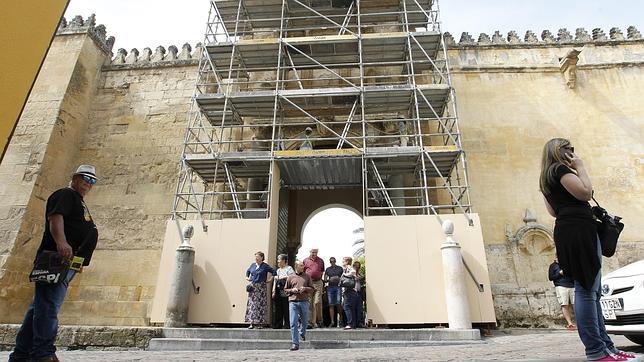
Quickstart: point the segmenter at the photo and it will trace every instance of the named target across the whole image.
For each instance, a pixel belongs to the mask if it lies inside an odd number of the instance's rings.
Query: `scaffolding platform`
[[[282,38],[283,48],[289,51],[289,65],[299,70],[325,67],[329,68],[354,67],[360,62],[362,55],[362,62],[369,66],[392,66],[401,65],[409,61],[408,40],[411,47],[414,66],[419,71],[430,69],[432,65],[430,60],[436,60],[441,40],[440,33],[434,31],[410,32],[398,32],[367,34],[362,34],[362,54],[360,54],[359,45],[360,38],[356,35],[332,35]],[[220,78],[228,78],[229,73],[247,77],[249,71],[273,71],[278,65],[276,61],[281,41],[275,37],[265,39],[240,39],[236,41],[216,42],[206,46],[207,51]],[[230,73],[231,57],[233,57],[233,69]]]
[[[271,158],[270,151],[246,151],[242,152],[224,152],[217,154],[189,154],[185,155],[185,162],[206,182],[226,182],[226,174],[222,163],[226,163],[233,175],[238,178],[261,177],[265,177],[269,174]]]
[[[362,153],[356,149],[323,149],[321,150],[304,150],[282,151],[275,152],[275,158],[280,169],[282,178],[284,182],[284,187],[298,190],[349,188],[362,187]]]
[[[287,0],[284,13],[282,7],[282,0],[210,0],[221,18],[228,32],[233,33],[235,29],[247,32],[281,28],[284,19],[285,30],[329,26],[343,23],[343,19],[351,7],[352,0]],[[428,10],[433,7],[433,0],[382,0],[378,1],[367,1],[360,5],[364,24],[405,23],[414,24],[420,26],[427,23],[431,17]],[[406,13],[402,12],[403,9],[407,9]]]
[[[421,157],[430,156],[437,167],[435,169],[430,161],[426,163],[426,171],[427,177],[448,177],[454,166],[459,160],[460,152],[456,146],[426,146],[422,148],[415,146],[407,146],[405,147],[371,147],[366,149],[365,154],[365,158],[373,160],[381,174],[388,175],[411,174],[417,174],[420,170],[422,163],[419,161]]]
[[[361,91],[360,87],[338,87],[336,88],[298,89],[288,90],[263,90],[204,94],[196,96],[196,101],[203,112],[213,125],[220,125],[222,114],[227,106],[233,107],[235,111],[235,116],[227,116],[228,124],[239,124],[239,117],[273,118],[276,105],[276,96],[281,99],[288,99],[288,101],[280,100],[278,107],[285,117],[303,117],[302,109],[313,115],[348,115],[355,101],[360,95]],[[402,85],[381,85],[365,86],[362,90],[364,94],[364,109],[370,113],[403,112],[410,110],[414,89],[412,85],[404,84]],[[415,87],[416,91],[423,95],[418,103],[419,110],[424,118],[433,118],[432,107],[440,117],[443,111],[450,93],[450,87],[446,84],[422,84]]]

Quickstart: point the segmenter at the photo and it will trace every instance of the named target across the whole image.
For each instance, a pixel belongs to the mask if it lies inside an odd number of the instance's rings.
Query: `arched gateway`
[[[158,323],[163,320],[174,251],[180,240],[180,228],[187,223],[196,227],[193,243],[196,250],[194,281],[200,292],[191,295],[189,323],[243,323],[246,297],[243,274],[258,249],[264,251],[271,263],[278,253],[293,251],[299,244],[302,225],[313,210],[332,202],[350,205],[364,215],[364,247],[369,259],[368,308],[374,324],[431,324],[447,322],[440,245],[444,239],[440,221],[450,218],[456,225],[455,239],[461,243],[468,270],[467,283],[472,322],[495,323],[480,223],[470,204],[466,167],[443,38],[438,19],[438,7],[435,0],[401,0],[380,2],[353,0],[288,1],[276,0],[249,3],[239,0],[213,0],[194,101],[188,125],[172,219],[168,223],[151,320]]]

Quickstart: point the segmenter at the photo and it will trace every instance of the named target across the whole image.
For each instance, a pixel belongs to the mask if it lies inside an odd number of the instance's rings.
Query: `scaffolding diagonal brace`
[[[374,161],[370,158],[370,163],[373,169],[376,179],[381,190],[390,209],[392,215],[397,216],[397,212],[396,211],[389,195],[379,172],[376,166]]]
[[[341,149],[344,143],[351,125],[356,110],[357,108],[358,100],[357,98],[353,105],[346,123],[342,133],[340,137],[341,137],[341,139],[338,143],[336,149]]]
[[[446,186],[447,191],[448,191],[467,220],[469,225],[472,226],[474,225],[473,220],[469,216],[466,210],[464,209],[459,200],[449,186],[446,179],[442,174],[434,161],[428,151],[424,151],[424,155],[426,156],[441,179]]]
[[[235,184],[234,180],[227,164],[228,163],[224,163],[224,167],[229,187],[233,201],[237,217],[242,219],[241,209],[240,207]]]
[[[336,136],[340,138],[342,140],[356,149],[360,149],[358,147],[353,144],[344,137],[343,137],[336,132],[331,128],[303,109],[286,97],[282,95],[280,97],[285,100],[294,107],[305,114],[305,115],[313,120],[318,124],[319,124]]]

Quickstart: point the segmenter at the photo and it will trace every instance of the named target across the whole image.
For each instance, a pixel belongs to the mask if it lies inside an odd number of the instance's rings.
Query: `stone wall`
[[[150,339],[155,338],[161,338],[163,329],[151,327],[111,327],[77,326],[72,325],[70,326],[60,326],[56,340],[56,344],[59,348],[64,347],[71,350],[82,349],[108,349],[112,348],[125,349],[147,349]],[[0,350],[12,350],[14,345],[17,333],[20,325],[12,324],[14,325],[0,325]]]
[[[89,117],[92,125],[81,144],[80,153],[82,158],[96,165],[100,180],[87,198],[99,229],[99,242],[91,267],[78,278],[63,309],[62,321],[66,323],[108,325],[147,325],[149,320],[149,303],[153,297],[166,222],[170,216],[188,111],[196,75],[195,64],[163,68],[153,64],[143,67],[104,67]],[[102,311],[88,315],[87,311]]]
[[[42,217],[46,196],[57,187],[64,186],[77,162],[95,163],[100,181],[86,199],[99,228],[99,244],[91,266],[73,282],[61,315],[62,324],[111,325],[148,325],[149,309],[154,292],[166,219],[170,216],[190,100],[196,76],[199,47],[184,46],[181,51],[174,47],[126,51],[120,48],[112,58],[102,63],[111,41],[104,39],[104,27],[77,18],[61,25],[0,170],[0,317],[0,322],[19,322],[31,295],[31,287],[25,279],[42,231]],[[608,208],[623,216],[627,225],[615,258],[605,260],[607,271],[644,257],[643,226],[635,224],[644,207],[636,202],[644,183],[642,149],[644,108],[637,97],[644,92],[644,43],[636,29],[629,29],[625,35],[613,30],[607,36],[601,31],[553,34],[543,31],[541,41],[530,31],[522,41],[514,31],[507,35],[480,36],[478,43],[464,34],[458,44],[447,34],[453,84],[456,90],[461,129],[468,161],[473,206],[481,217],[498,321],[507,325],[549,325],[560,311],[545,272],[554,254],[551,237],[553,220],[546,213],[538,188],[539,157],[544,141],[555,136],[569,137],[588,166],[600,201]],[[569,70],[563,71],[560,62],[574,48],[581,51],[572,88]]]

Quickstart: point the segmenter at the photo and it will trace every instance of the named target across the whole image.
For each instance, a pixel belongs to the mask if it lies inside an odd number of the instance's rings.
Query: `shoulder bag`
[[[71,264],[61,256],[57,251],[42,250],[37,253],[33,268],[29,275],[30,282],[35,282],[49,284],[56,284],[65,278]]]
[[[624,227],[624,224],[620,221],[622,218],[618,216],[609,214],[606,209],[602,208],[594,198],[592,198],[596,205],[592,207],[592,212],[596,219],[598,236],[601,243],[602,255],[606,257],[611,257],[615,254],[617,242],[620,234]]]

